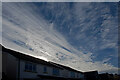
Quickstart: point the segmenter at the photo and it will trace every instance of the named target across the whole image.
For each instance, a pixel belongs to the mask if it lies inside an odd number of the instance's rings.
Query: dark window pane
[[[36,65],[34,63],[33,67],[33,71],[36,71]]]
[[[48,67],[44,66],[44,72],[47,72],[47,68]]]
[[[26,62],[25,65],[25,70],[30,71],[36,71],[36,65],[31,63]]]
[[[32,71],[32,64],[29,64],[29,70]]]
[[[53,75],[57,75],[58,77],[59,73],[59,69],[55,68],[53,68]]]
[[[26,62],[25,66],[25,70],[28,70],[28,64]]]
[[[75,73],[73,72],[71,72],[71,77],[75,78]]]

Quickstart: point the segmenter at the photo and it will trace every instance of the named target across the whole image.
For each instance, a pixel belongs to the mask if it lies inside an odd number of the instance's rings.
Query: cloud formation
[[[90,28],[90,29],[92,28],[88,25],[92,25],[96,20],[97,19],[93,16],[98,14],[96,13],[92,14],[90,11],[89,14],[86,15],[86,14],[83,9],[86,9],[86,6],[92,9],[93,9],[93,6],[91,6],[91,3],[84,3],[84,5],[78,5],[81,3],[76,3],[73,9],[75,9],[75,13],[74,14],[69,10],[67,10],[68,6],[64,6],[67,4],[70,5],[67,3],[47,3],[40,3],[36,4],[32,3],[3,3],[2,10],[3,8],[2,17],[2,21],[3,19],[2,26],[3,24],[2,31],[2,44],[7,47],[14,49],[18,51],[24,52],[26,54],[30,55],[49,61],[49,60],[72,67],[78,70],[84,71],[95,70],[99,70],[99,72],[109,70],[117,70],[117,68],[110,64],[105,62],[109,61],[111,59],[106,59],[102,61],[94,61],[93,58],[93,53],[89,52],[86,53],[86,54],[78,49],[75,48],[75,46],[71,45],[67,38],[65,38],[66,34],[64,36],[60,30],[60,29],[63,30],[63,25],[65,25],[66,21],[67,20],[71,21],[71,15],[74,15],[74,17],[78,17],[76,21],[77,23],[80,19],[81,23],[74,25],[76,27],[71,27],[68,25],[67,27],[70,29],[69,34],[75,36],[75,39],[81,40],[81,36],[83,39],[87,37],[85,33],[81,33],[84,31],[85,31]],[[60,10],[61,9],[66,9],[66,11],[65,13],[64,11],[64,15],[69,15],[65,17],[65,20],[63,16],[63,18],[59,27],[61,27],[59,29],[56,27],[58,23],[57,24],[57,20],[50,20],[52,19],[56,19],[60,20],[60,16],[58,16],[63,14],[63,13],[59,13],[59,9],[55,12],[59,14],[54,15],[56,16],[55,18],[45,19],[50,17],[49,13],[50,15],[50,11],[44,12],[49,14],[45,15],[49,17],[42,16],[45,14],[40,12],[46,11],[44,7],[49,7],[48,10],[52,11],[52,9],[54,13],[55,9],[53,7],[57,4],[59,8],[61,6]],[[90,37],[82,42],[87,41],[89,41],[91,49],[95,49],[96,47],[94,43],[93,37],[94,38],[96,38],[92,36],[88,36]],[[75,33],[72,30],[80,26],[77,25],[87,25],[83,27],[82,28],[79,32]],[[87,22],[90,24],[85,24],[85,20],[90,16],[92,18],[91,22]],[[109,45],[102,47],[105,48],[109,46],[112,46],[117,45],[114,42],[112,43],[107,40],[110,43]],[[110,19],[111,24],[109,24],[114,26],[113,21],[111,21],[112,18],[113,20],[113,16],[109,17],[104,15],[105,18],[106,16]],[[108,20],[101,23],[102,26],[109,25],[107,24]],[[102,37],[104,37],[105,38],[106,34],[107,33],[103,33]],[[105,29],[104,30],[106,30],[103,32],[109,32],[109,30]],[[43,5],[46,4],[45,6],[40,6]],[[82,46],[82,48],[84,48],[85,49],[86,48]],[[89,46],[89,45],[85,44],[87,46]],[[68,14],[67,13],[71,13],[71,14]],[[104,45],[106,42],[103,43]],[[106,13],[108,12],[106,11],[105,11]],[[93,40],[89,40],[91,41],[88,40],[91,39]],[[53,15],[56,13],[52,14]],[[76,33],[76,37],[75,35]],[[105,40],[106,41],[106,39],[103,40]]]

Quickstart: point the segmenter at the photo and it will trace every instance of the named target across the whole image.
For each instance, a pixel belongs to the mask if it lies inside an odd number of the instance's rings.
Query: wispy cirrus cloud
[[[86,54],[81,50],[77,49],[71,44],[66,36],[71,35],[78,40],[84,40],[82,43],[87,43],[84,45],[88,46],[85,48],[81,43],[81,46],[84,50],[89,47],[95,48],[96,46],[94,38],[99,39],[97,38],[92,35],[86,36],[88,35],[84,32],[89,30],[98,17],[96,11],[95,13],[94,13],[90,11],[86,12],[88,5],[91,11],[93,8],[93,6],[91,6],[91,3],[82,3],[79,5],[80,3],[76,3],[73,8],[72,11],[68,9],[69,3],[36,3],[38,4],[30,3],[3,3],[2,10],[3,8],[3,16],[2,14],[3,20],[2,37],[3,41],[2,44],[7,47],[18,50],[18,51],[25,52],[25,54],[27,54],[44,59],[57,62],[61,64],[67,65],[79,70],[83,71],[96,70],[102,71],[106,70],[111,69],[117,70],[117,68],[112,65],[108,63],[103,63],[108,61],[111,59],[106,59],[102,61],[95,61],[94,62],[93,57],[95,57],[91,51],[86,53]],[[72,31],[68,30],[69,31],[71,31],[67,34],[63,35],[64,32],[60,32],[60,29],[67,32],[67,29],[63,30],[65,28],[63,28],[67,20],[71,21],[72,16],[73,18],[77,17],[75,22],[73,22],[74,24],[70,23],[72,24],[66,27],[72,30]],[[50,13],[51,15],[50,11],[54,11],[55,19],[54,17],[49,19]],[[80,28],[79,24],[80,24],[85,27],[83,27],[77,32],[76,30],[74,33],[75,28]],[[56,4],[62,11],[56,11],[55,8]],[[91,21],[86,22],[86,18],[90,18]],[[61,21],[56,21],[59,20],[62,18],[61,24],[59,25],[57,24]],[[61,17],[61,15],[69,15],[65,17]],[[72,12],[75,8],[75,13],[73,14]],[[46,12],[45,9],[49,9]],[[72,28],[71,25],[75,25]],[[47,14],[48,15],[44,15],[42,14]],[[95,18],[93,17],[97,16],[96,18]],[[59,26],[60,28],[59,30],[58,28]],[[47,17],[44,16],[49,16]],[[91,44],[90,46],[88,45]]]
[[[76,3],[75,7],[76,6],[75,8],[79,10],[75,10],[76,12],[76,14],[75,14],[77,18],[76,18],[78,23],[76,24],[78,25],[77,29],[79,29],[78,33],[76,35],[76,33],[73,35],[77,36],[75,38],[83,43],[87,44],[85,46],[88,44],[89,47],[90,45],[92,50],[92,48],[95,49],[93,48],[99,49],[102,45],[105,46],[111,44],[111,43],[116,44],[117,44],[117,28],[118,24],[117,26],[117,17],[118,16],[113,16],[111,12],[110,14],[110,9],[108,5],[106,5],[103,3],[95,3],[94,7],[91,3],[85,3],[82,5],[81,6],[78,2],[78,6]],[[100,7],[98,7],[101,5],[104,5]],[[117,15],[117,9],[116,11],[116,15]],[[113,36],[114,36],[114,40],[113,37]],[[83,39],[85,40],[80,40]],[[99,47],[99,48],[95,48],[98,47]],[[96,5],[100,5],[98,6]],[[74,30],[76,30],[75,28]],[[116,35],[116,36],[115,36],[113,35]],[[102,17],[103,16],[105,17]],[[74,31],[73,32],[74,34]]]

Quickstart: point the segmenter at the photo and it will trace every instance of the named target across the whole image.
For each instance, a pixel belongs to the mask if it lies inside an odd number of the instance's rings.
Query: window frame
[[[71,71],[70,74],[71,78],[75,78],[75,72]]]
[[[27,62],[25,62],[24,71],[29,72],[35,72],[36,74],[37,70],[37,64],[30,62],[25,61]]]
[[[48,73],[47,66],[43,66],[43,73],[47,74]]]
[[[57,68],[53,67],[52,70],[52,74],[55,76],[60,76],[60,72],[59,68]]]

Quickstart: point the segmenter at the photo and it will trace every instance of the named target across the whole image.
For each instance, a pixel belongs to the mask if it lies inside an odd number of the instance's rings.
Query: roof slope
[[[48,62],[46,61],[32,56],[24,54],[20,52],[16,51],[6,48],[5,47],[0,44],[0,46],[2,46],[2,50],[3,52],[7,52],[12,55],[16,57],[17,58],[29,61],[36,63],[50,66],[62,69],[66,69],[72,71],[73,71],[80,73],[84,73],[79,71],[78,71],[67,66],[66,66],[59,64],[49,61]]]

